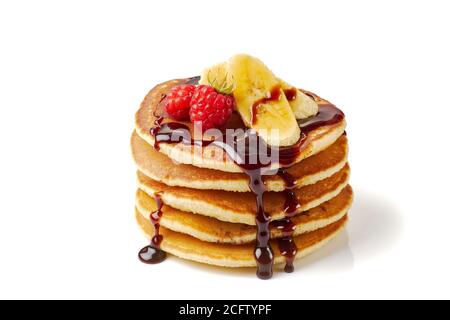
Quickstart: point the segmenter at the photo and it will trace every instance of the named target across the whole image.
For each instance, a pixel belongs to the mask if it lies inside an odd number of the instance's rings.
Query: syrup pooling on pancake
[[[274,256],[270,243],[270,233],[269,228],[270,218],[266,213],[264,209],[263,195],[266,190],[262,178],[264,172],[272,163],[264,163],[260,161],[261,150],[265,150],[265,159],[270,158],[275,154],[279,155],[278,162],[281,167],[288,167],[292,165],[296,157],[300,152],[309,132],[320,127],[337,123],[344,118],[343,113],[330,103],[319,109],[319,113],[315,116],[306,119],[299,122],[299,126],[302,130],[301,138],[295,145],[288,147],[270,147],[253,131],[247,130],[243,136],[232,135],[231,138],[213,140],[193,139],[188,126],[178,122],[163,123],[163,116],[159,116],[155,122],[155,126],[149,131],[155,140],[155,149],[158,149],[159,143],[181,143],[194,146],[204,147],[213,145],[223,150],[249,177],[251,191],[255,194],[257,205],[256,223],[257,227],[257,239],[254,253],[258,267],[257,276],[263,279],[269,279],[272,275]],[[298,250],[292,238],[291,222],[288,216],[280,225],[286,235],[279,242],[279,247],[286,260],[285,272],[293,272],[293,267],[292,263]],[[295,186],[290,186],[290,178],[283,170],[278,172],[286,182],[286,212],[293,214],[297,212],[299,204],[292,190]],[[243,153],[238,150],[238,139],[252,139],[258,143],[251,144],[257,148],[250,149],[249,142],[245,144],[246,148]],[[192,78],[185,81],[185,83],[194,83],[196,78]],[[257,154],[256,161],[250,162],[251,156]]]
[[[166,253],[161,249],[161,245],[163,237],[160,233],[160,221],[163,213],[162,212],[163,202],[160,193],[155,193],[154,198],[157,205],[157,209],[150,214],[150,220],[152,223],[154,230],[154,235],[151,240],[151,244],[147,246],[140,250],[139,254],[139,258],[143,263],[152,264],[156,264],[161,262],[166,259]]]

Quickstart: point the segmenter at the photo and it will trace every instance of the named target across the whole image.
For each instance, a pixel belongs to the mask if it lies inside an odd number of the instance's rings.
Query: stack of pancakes
[[[214,147],[203,147],[194,151],[192,146],[181,143],[175,144],[163,143],[155,144],[155,137],[150,133],[155,124],[160,103],[170,88],[188,80],[174,80],[156,86],[146,97],[136,115],[136,128],[131,140],[133,156],[138,169],[138,190],[136,196],[136,218],[141,229],[150,240],[156,232],[149,215],[158,210],[155,195],[162,200],[162,213],[159,220],[161,240],[160,248],[166,252],[188,260],[225,267],[257,267],[254,254],[257,229],[255,220],[257,212],[255,196],[250,190],[248,176],[225,154],[219,157]],[[343,229],[347,220],[347,213],[352,203],[353,193],[349,181],[349,167],[347,163],[348,146],[345,131],[345,118],[336,123],[321,126],[308,133],[304,146],[294,162],[286,171],[296,182],[295,194],[301,207],[289,220],[293,226],[291,235],[297,247],[296,258],[301,258],[323,246]],[[278,175],[268,175],[263,177],[265,184],[264,203],[265,211],[271,217],[270,234],[275,263],[285,263],[285,254],[279,250],[278,239],[286,236],[278,222],[286,218],[285,205],[286,181]],[[317,98],[320,113],[321,103],[329,103]],[[232,119],[229,126],[234,127]],[[200,155],[201,161],[196,161]]]

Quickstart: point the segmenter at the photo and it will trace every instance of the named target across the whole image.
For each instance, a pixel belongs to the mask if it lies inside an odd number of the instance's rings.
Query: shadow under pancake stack
[[[177,122],[166,117],[162,105],[166,96],[174,85],[198,82],[199,77],[168,81],[153,88],[146,97],[136,115],[136,127],[131,139],[133,157],[137,166],[138,188],[136,195],[136,218],[140,227],[151,243],[139,252],[141,262],[152,264],[161,262],[166,259],[166,253],[197,262],[224,267],[254,267],[259,278],[266,279],[272,277],[274,265],[280,265],[289,273],[294,271],[294,260],[305,256],[320,248],[344,229],[353,197],[352,189],[348,183],[350,171],[347,162],[348,149],[344,114],[334,105],[310,92],[301,90],[318,104],[320,110],[315,116],[297,121],[302,133],[300,139],[294,146],[274,148],[269,146],[253,131],[248,130],[241,134],[228,136],[224,139],[208,139],[196,137],[191,125],[181,122]],[[269,156],[276,151],[279,155],[277,163],[250,162],[251,155],[265,152]],[[258,148],[238,150],[239,139],[256,139]],[[225,126],[232,129],[245,127],[236,112]],[[223,138],[228,134],[223,128]]]

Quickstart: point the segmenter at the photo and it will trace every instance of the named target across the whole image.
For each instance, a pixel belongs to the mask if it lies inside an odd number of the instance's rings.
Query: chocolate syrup
[[[302,132],[306,135],[310,132],[320,127],[327,125],[332,125],[341,122],[345,116],[343,112],[330,103],[320,104],[319,111],[315,116],[308,118],[300,120],[298,122]]]
[[[294,265],[293,263],[298,249],[295,243],[294,239],[292,235],[289,236],[285,237],[283,237],[278,239],[278,244],[281,255],[283,255],[284,256],[286,260],[286,264],[284,270],[287,273],[292,273],[294,270]]]
[[[162,123],[164,119],[164,117],[162,116],[158,116],[155,114],[154,113],[155,118],[154,125],[150,130],[150,134],[155,138],[154,146],[155,150],[158,150],[159,152],[159,143],[157,139],[158,136],[161,129]],[[163,96],[160,101],[161,104],[163,100],[164,100],[166,95],[163,95]]]
[[[311,98],[315,101],[316,101],[316,102],[321,100],[320,97],[319,97],[315,94],[309,91],[302,89],[301,91],[305,94]]]
[[[163,118],[157,118],[158,123],[155,122],[155,126],[149,132],[154,136],[155,140],[154,146],[156,150],[159,150],[159,144],[162,142],[173,144],[171,143],[181,143],[189,145],[194,145],[202,147],[206,147],[214,142],[214,140],[206,140],[192,139],[190,130],[188,126],[184,124],[176,122],[172,122],[161,124]]]
[[[294,191],[297,185],[297,182],[295,178],[287,172],[285,168],[280,168],[276,174],[281,177],[285,183],[285,188],[284,192],[286,200],[285,199],[284,210],[286,216],[292,216],[298,213],[300,209],[300,205]]]
[[[289,88],[291,89],[287,89],[283,90],[286,97],[288,101],[292,101],[296,99],[297,97],[297,89],[295,88]]]
[[[227,138],[212,140],[192,139],[189,127],[181,123],[171,122],[162,124],[164,119],[161,115],[154,121],[154,126],[150,131],[155,140],[154,146],[157,151],[160,143],[180,143],[204,147],[213,145],[224,150],[227,154],[242,170],[249,178],[249,186],[256,198],[257,212],[256,216],[257,236],[254,254],[258,267],[257,276],[262,279],[269,279],[273,272],[274,254],[270,242],[270,216],[265,212],[263,198],[266,188],[262,178],[262,169],[270,166],[270,163],[262,163],[259,156],[255,164],[248,162],[251,154],[258,154],[259,150],[245,150],[243,154],[238,152],[237,147],[238,139],[254,139],[258,141],[257,146],[264,146],[269,158],[273,151],[278,152],[280,166],[287,167],[293,164],[300,152],[309,132],[322,126],[338,123],[344,118],[344,114],[332,104],[321,105],[317,115],[298,122],[302,132],[301,138],[295,145],[288,147],[275,148],[267,146],[263,140],[254,131],[246,130],[245,136],[231,136],[232,140]],[[281,253],[286,259],[285,271],[290,272],[294,271],[293,263],[297,250],[293,237],[295,227],[290,218],[299,212],[300,205],[293,189],[297,186],[295,179],[282,168],[276,173],[285,180],[286,188],[284,192],[286,199],[284,207],[286,218],[271,223],[283,232],[283,237],[277,241]],[[280,99],[282,89],[278,86],[273,89],[268,97],[256,101],[252,107],[252,123],[256,122],[258,105]],[[186,80],[186,84],[197,84],[200,77],[194,77]],[[287,91],[288,100],[296,99],[296,92]],[[304,92],[317,101],[318,96]]]
[[[245,171],[250,178],[250,184],[249,184],[251,191],[256,195],[257,211],[256,219],[257,231],[257,239],[254,254],[258,266],[257,275],[260,279],[268,279],[272,277],[273,270],[274,256],[270,243],[270,231],[269,226],[270,218],[267,214],[264,209],[263,195],[266,190],[262,177],[260,168],[249,171]]]
[[[294,271],[294,267],[293,263],[297,252],[297,247],[294,240],[293,234],[297,226],[292,222],[291,217],[295,216],[299,211],[301,206],[295,194],[294,190],[297,186],[297,182],[295,178],[287,172],[285,168],[280,168],[277,173],[285,182],[285,189],[284,191],[286,200],[284,206],[285,218],[277,221],[274,221],[273,224],[276,228],[282,231],[282,237],[278,239],[278,245],[280,252],[286,259],[285,272],[290,273]]]
[[[148,264],[156,264],[161,262],[166,259],[166,254],[161,248],[161,244],[163,240],[163,236],[159,233],[160,227],[160,220],[162,216],[162,210],[163,202],[160,193],[155,193],[154,198],[157,205],[157,209],[150,214],[150,219],[154,228],[154,235],[149,246],[144,247],[139,253],[139,258],[141,262]]]

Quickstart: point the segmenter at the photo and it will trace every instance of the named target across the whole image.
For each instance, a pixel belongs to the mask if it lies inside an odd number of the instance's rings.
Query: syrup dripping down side
[[[150,219],[154,228],[154,235],[151,240],[151,244],[141,249],[138,256],[141,262],[148,264],[155,264],[160,263],[166,259],[166,254],[161,248],[161,244],[163,240],[163,237],[160,233],[160,220],[162,216],[163,212],[162,213],[163,202],[160,193],[155,193],[154,197],[157,207],[157,209],[150,214]]]
[[[282,232],[282,237],[277,240],[280,253],[286,258],[286,264],[284,270],[285,272],[290,273],[294,271],[294,267],[293,263],[298,249],[295,243],[293,236],[296,226],[292,221],[291,218],[299,212],[301,208],[300,204],[294,190],[297,186],[297,182],[295,178],[287,172],[285,168],[280,168],[276,174],[284,180],[286,188],[283,192],[285,193],[285,202],[284,206],[285,218],[278,220],[272,222],[273,226]]]
[[[250,179],[249,187],[256,197],[257,213],[256,217],[257,235],[257,239],[254,254],[258,266],[257,275],[260,279],[270,279],[273,273],[274,255],[273,250],[270,244],[270,230],[269,228],[270,218],[265,211],[264,206],[263,196],[266,189],[262,177],[260,168],[259,168],[246,172]]]

